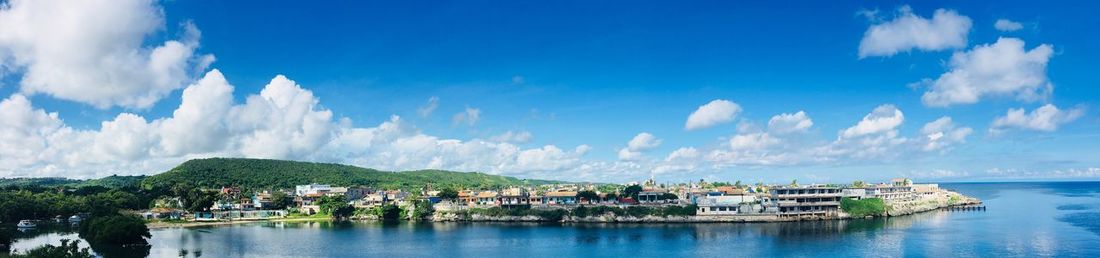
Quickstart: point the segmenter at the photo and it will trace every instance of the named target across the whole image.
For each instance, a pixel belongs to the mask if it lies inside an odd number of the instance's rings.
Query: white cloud
[[[927,51],[933,51],[956,48],[961,48],[967,46],[967,35],[972,25],[971,21],[968,17],[960,15],[953,10],[937,9],[930,20],[913,14],[911,8],[905,6],[900,8],[894,20],[870,26],[864,34],[859,47],[859,57],[863,58],[871,56],[890,56],[915,49]]]
[[[331,111],[321,108],[317,96],[283,76],[277,76],[257,95],[248,96],[244,104],[233,104],[232,88],[218,70],[213,70],[184,90],[181,104],[171,116],[150,121],[136,114],[122,113],[112,120],[103,122],[99,130],[79,130],[66,125],[57,114],[34,108],[25,96],[17,93],[0,102],[0,157],[0,177],[43,176],[61,176],[77,178],[99,177],[114,174],[146,174],[162,172],[188,159],[207,157],[255,157],[343,163],[386,170],[409,170],[433,168],[480,172],[535,178],[568,179],[607,179],[596,171],[611,170],[615,173],[639,171],[637,165],[600,163],[581,159],[592,148],[583,144],[567,151],[552,144],[532,149],[523,149],[509,142],[447,139],[426,135],[396,116],[374,127],[357,128],[347,119],[335,119]],[[530,137],[528,132],[514,132],[507,139],[517,141]]]
[[[991,131],[995,133],[1001,130],[1014,128],[1037,131],[1052,132],[1057,130],[1059,126],[1073,121],[1084,115],[1084,108],[1080,107],[1067,110],[1062,110],[1051,104],[1047,104],[1028,113],[1024,108],[1014,109],[1009,109],[1005,116],[999,116],[992,122]]]
[[[694,147],[682,147],[672,152],[665,158],[663,162],[653,167],[653,174],[661,174],[673,172],[689,172],[699,169],[702,164],[702,153]]]
[[[181,105],[173,112],[173,116],[158,123],[160,128],[158,137],[162,139],[159,143],[163,146],[159,154],[167,156],[177,156],[189,153],[203,153],[215,151],[226,148],[231,135],[225,121],[233,103],[233,87],[226,80],[220,71],[214,70],[209,72],[196,83],[188,87],[183,91]]]
[[[651,134],[646,132],[643,132],[638,134],[629,141],[626,147],[619,150],[618,154],[619,160],[637,160],[641,158],[644,151],[645,152],[651,150],[659,146],[662,142],[662,140],[657,138]]]
[[[200,71],[213,60],[212,56],[196,56],[194,52],[199,46],[199,31],[189,22],[182,26],[182,37],[177,40],[168,40],[157,46],[145,46],[146,39],[164,26],[163,12],[153,0],[83,1],[36,0],[15,0],[5,3],[0,10],[0,42],[0,65],[14,72],[22,72],[21,91],[25,94],[47,94],[57,98],[90,104],[99,108],[118,106],[133,108],[146,108],[186,83],[194,73]]]
[[[838,158],[870,159],[875,158],[890,158],[898,156],[909,139],[901,136],[897,129],[904,121],[904,114],[892,104],[885,104],[877,107],[870,113],[865,116],[855,125],[839,132],[838,138],[830,144],[814,148],[813,155],[818,160],[834,160]]]
[[[769,131],[778,134],[785,134],[799,132],[804,132],[810,128],[813,124],[812,120],[806,115],[804,111],[799,111],[794,114],[785,113],[774,116],[769,120],[768,125]]]
[[[891,131],[903,123],[904,119],[903,113],[893,105],[885,104],[877,107],[870,113],[862,118],[863,119],[855,125],[844,130],[841,134],[841,138],[849,138]]]
[[[685,130],[693,130],[709,128],[721,124],[731,122],[741,111],[741,107],[737,104],[727,100],[717,99],[699,107],[698,109],[690,114],[685,124]]]
[[[925,124],[920,131],[923,137],[924,143],[921,148],[926,151],[930,151],[942,149],[954,144],[965,143],[965,138],[974,131],[968,127],[957,128],[950,117],[945,116],[933,121]]]
[[[1086,168],[1057,169],[1046,171],[1041,171],[1021,169],[1011,169],[993,168],[986,171],[988,177],[1000,179],[1011,178],[1016,178],[1020,179],[1027,178],[1100,178],[1100,168],[1096,167],[1088,167]]]
[[[628,149],[635,151],[644,151],[652,149],[658,147],[662,142],[662,140],[657,138],[651,134],[646,132],[643,132],[638,134],[634,137],[628,142]]]
[[[950,70],[934,80],[926,79],[919,83],[930,88],[922,97],[923,103],[928,106],[943,107],[955,104],[975,104],[982,96],[1012,96],[1021,101],[1036,101],[1046,99],[1053,90],[1053,84],[1047,80],[1047,64],[1054,50],[1050,45],[1042,44],[1030,50],[1025,50],[1024,41],[1013,38],[1000,38],[994,44],[975,46],[971,51],[955,53],[948,64]]]
[[[766,133],[752,133],[750,134],[741,134],[731,137],[729,141],[729,147],[734,150],[752,150],[763,149],[778,144],[779,140]]]
[[[504,133],[490,137],[490,140],[496,142],[503,142],[516,143],[521,144],[529,142],[533,137],[531,133],[527,131],[518,131],[518,132],[510,130]]]
[[[452,124],[457,125],[465,123],[468,126],[473,126],[479,121],[481,112],[480,109],[467,107],[464,111],[457,113],[452,116]]]
[[[967,177],[971,175],[965,171],[958,171],[943,169],[933,169],[931,170],[916,170],[908,172],[903,174],[905,177],[919,179],[935,179],[952,178]]]
[[[430,97],[425,105],[419,108],[418,108],[417,112],[419,116],[423,117],[427,117],[431,115],[437,108],[438,106],[439,98],[435,96],[431,96],[433,97]]]
[[[308,90],[302,88],[294,82],[279,74],[267,84],[259,94],[248,97],[244,105],[235,107],[229,111],[232,122],[228,122],[235,135],[231,139],[238,142],[241,154],[250,157],[273,158],[285,159],[305,156],[329,141],[334,129],[332,112],[318,107],[319,100]]]
[[[1016,31],[1022,29],[1023,25],[1021,23],[1012,21],[1007,19],[999,19],[994,23],[994,27],[998,30],[1007,32]]]

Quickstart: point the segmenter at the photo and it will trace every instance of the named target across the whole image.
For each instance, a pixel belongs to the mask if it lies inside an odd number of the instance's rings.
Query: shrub
[[[869,198],[860,200],[856,200],[851,198],[843,198],[841,201],[841,209],[848,213],[854,217],[876,216],[885,214],[886,210],[886,206],[883,200],[879,198]]]

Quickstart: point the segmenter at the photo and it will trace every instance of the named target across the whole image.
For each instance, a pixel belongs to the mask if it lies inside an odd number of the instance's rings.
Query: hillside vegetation
[[[71,179],[54,177],[44,178],[0,178],[0,188],[15,187],[30,187],[34,186],[41,187],[66,187],[75,188],[93,186],[111,188],[136,187],[147,177],[143,176],[120,176],[115,175],[102,178],[86,180]]]
[[[315,183],[345,186],[369,186],[390,189],[413,189],[422,187],[430,183],[436,188],[449,187],[498,187],[514,185],[551,183],[556,181],[534,180],[523,180],[512,177],[498,176],[472,172],[457,172],[438,170],[425,170],[401,172],[390,172],[338,164],[318,163],[261,159],[227,158],[192,159],[166,172],[145,178],[142,184],[146,189],[167,188],[177,185],[186,185],[205,188],[215,188],[225,186],[236,186],[247,189],[289,189],[297,185]]]

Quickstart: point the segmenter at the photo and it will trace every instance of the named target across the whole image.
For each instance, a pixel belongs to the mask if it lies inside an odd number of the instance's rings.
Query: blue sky
[[[0,153],[19,161],[0,164],[0,176],[54,176],[91,177],[113,174],[146,174],[160,172],[187,158],[217,156],[260,157],[335,162],[395,170],[439,168],[529,177],[620,182],[656,177],[663,180],[838,181],[906,176],[933,181],[1037,180],[1075,180],[1100,178],[1100,120],[1095,114],[1100,82],[1089,70],[1098,66],[1100,38],[1090,33],[1100,22],[1091,12],[1097,3],[1060,1],[1042,3],[961,1],[802,3],[798,4],[710,2],[688,4],[660,2],[404,2],[178,1],[156,2],[132,0],[133,4],[102,11],[136,16],[131,41],[94,33],[114,21],[55,22],[33,18],[17,19],[15,14],[77,6],[9,2],[0,19],[0,28],[41,28],[29,34],[0,35],[4,73],[0,96],[25,96],[32,114],[56,113],[58,122],[37,123],[49,130],[27,128],[29,123],[2,125],[21,141],[7,140],[2,147],[36,151]],[[181,105],[185,89],[216,69],[232,87],[232,105],[247,106],[248,98],[266,89],[276,75],[284,75],[315,102],[306,109],[326,118],[322,132],[275,152],[249,151],[249,143],[271,135],[313,135],[299,121],[261,133],[238,128],[234,118],[216,123],[228,129],[205,135],[185,129],[179,138],[212,140],[208,147],[172,147],[155,120],[170,119]],[[51,57],[35,45],[71,44],[72,54],[100,62],[117,53],[81,44],[88,41],[127,47],[144,54],[170,40],[188,45],[179,75],[153,92],[154,100],[139,104],[125,96],[91,97],[81,95],[119,86],[124,94],[148,94],[145,84],[118,79],[57,80],[29,86],[27,74],[50,69]],[[984,81],[1036,74],[1054,90],[1035,98],[1020,97],[1037,90],[1026,85],[997,84],[1012,89],[945,105],[921,101],[935,80],[955,69],[950,60],[985,46],[1002,46],[1000,38],[1019,39],[1025,52],[1048,46],[1050,54],[1040,58],[1044,67],[1022,62],[1020,69],[975,79],[980,90]],[[888,25],[910,16],[933,23],[940,8],[957,22],[887,38],[896,53],[864,55],[860,49],[871,28]],[[685,121],[700,107],[718,99],[735,103],[739,110],[722,122],[687,131]],[[863,134],[843,135],[879,107],[904,113],[903,122]],[[150,130],[109,135],[141,143],[120,146],[105,133],[104,121],[117,121],[121,113],[139,116]],[[772,116],[801,111],[812,121],[812,126],[781,134],[767,127]],[[950,117],[950,128],[961,135],[930,147],[921,128],[942,117]],[[364,139],[348,132],[381,128],[398,115],[399,135],[366,145],[346,143]],[[58,126],[82,133],[91,150],[72,149],[47,139],[60,137]],[[1026,117],[995,125],[996,120],[1019,108],[1027,115],[1048,105],[1058,110],[1053,117]],[[36,33],[73,28],[87,33],[67,38],[33,37]],[[683,161],[669,156],[681,148],[697,152]],[[994,28],[999,18],[1018,26],[1013,31]],[[633,147],[628,143],[642,132],[653,136]],[[531,136],[513,140],[496,137],[509,132]],[[400,144],[426,138],[433,143],[411,147]],[[77,71],[95,74],[111,68],[93,66]],[[445,147],[449,140],[483,147]],[[54,68],[63,78],[79,67]],[[434,97],[436,109],[419,114]],[[982,62],[973,62],[968,71],[981,71]],[[272,110],[262,120],[286,115]],[[930,39],[936,42],[913,46],[905,44]],[[966,27],[959,35],[943,31]],[[189,30],[201,31],[201,37],[190,37]],[[93,161],[66,156],[95,156]],[[748,140],[739,148],[733,139]]]

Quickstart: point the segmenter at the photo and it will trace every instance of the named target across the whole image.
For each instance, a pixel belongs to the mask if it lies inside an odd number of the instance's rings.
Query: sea
[[[1100,257],[1100,182],[1012,182],[1008,183],[945,183],[940,186],[983,200],[985,209],[968,211],[939,210],[906,216],[886,218],[772,223],[644,224],[472,223],[288,222],[267,222],[208,227],[153,229],[150,248],[137,250],[96,250],[98,255],[109,257],[479,257],[881,257]],[[15,252],[79,237],[66,230],[22,231],[12,246]]]

